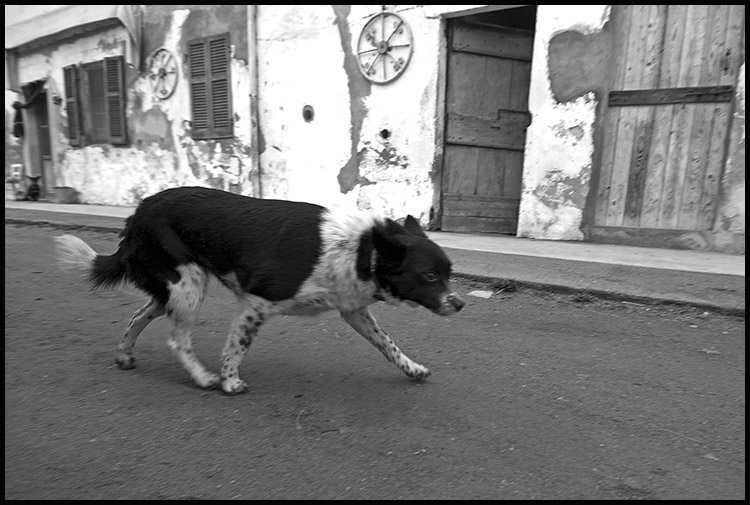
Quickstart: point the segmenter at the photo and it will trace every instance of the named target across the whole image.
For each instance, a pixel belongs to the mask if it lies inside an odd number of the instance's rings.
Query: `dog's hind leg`
[[[233,395],[245,392],[248,387],[247,383],[239,378],[239,368],[244,357],[259,329],[270,313],[271,304],[263,298],[250,295],[242,295],[238,297],[240,304],[239,312],[232,321],[229,334],[222,354],[221,379],[221,386],[224,393]]]
[[[367,307],[349,312],[341,312],[342,318],[348,323],[360,334],[372,344],[385,356],[387,360],[393,363],[408,376],[420,380],[424,379],[430,375],[430,371],[425,367],[413,361],[404,354],[401,351],[377,322]]]
[[[199,387],[208,389],[215,387],[219,384],[219,378],[217,374],[209,372],[196,356],[192,347],[192,329],[198,318],[199,310],[206,292],[208,277],[205,271],[197,265],[184,265],[177,268],[182,277],[177,283],[169,285],[170,296],[166,308],[167,316],[175,324],[167,343],[173,353]]]
[[[150,322],[159,317],[165,313],[165,309],[156,299],[152,298],[134,314],[129,324],[121,341],[117,347],[116,363],[120,369],[132,369],[135,365],[135,359],[133,355],[133,349],[137,339],[140,334]]]

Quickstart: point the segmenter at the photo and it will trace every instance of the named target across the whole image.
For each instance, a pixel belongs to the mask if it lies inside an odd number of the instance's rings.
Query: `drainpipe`
[[[247,29],[248,51],[250,113],[251,147],[250,151],[251,167],[249,178],[252,185],[253,197],[262,198],[262,192],[259,141],[258,79],[257,31],[257,5],[248,5],[247,16]]]

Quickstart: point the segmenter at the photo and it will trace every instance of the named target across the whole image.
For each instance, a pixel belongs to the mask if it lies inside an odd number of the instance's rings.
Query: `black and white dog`
[[[239,367],[260,326],[273,314],[314,315],[327,310],[337,309],[345,320],[409,377],[422,380],[430,374],[428,369],[405,356],[376,321],[367,307],[377,301],[404,301],[423,306],[437,314],[445,316],[458,312],[465,303],[447,287],[452,264],[441,248],[429,239],[412,216],[408,216],[403,226],[390,219],[359,216],[339,216],[325,208],[307,203],[253,198],[207,188],[183,187],[166,190],[145,199],[126,221],[118,250],[110,256],[99,255],[80,238],[69,235],[57,236],[58,258],[65,264],[86,270],[94,287],[112,287],[128,281],[152,297],[134,315],[117,349],[116,363],[125,370],[134,367],[133,348],[140,333],[153,320],[165,313],[175,325],[167,344],[197,384],[204,389],[219,386],[227,395],[245,392],[247,385],[239,376]],[[236,295],[240,306],[223,349],[220,375],[209,372],[193,353],[191,336],[210,276],[214,276]]]

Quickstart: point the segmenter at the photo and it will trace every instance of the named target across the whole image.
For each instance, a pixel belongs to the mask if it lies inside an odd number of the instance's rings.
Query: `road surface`
[[[433,375],[422,384],[408,379],[332,312],[316,318],[277,317],[265,325],[241,367],[250,392],[232,397],[196,388],[166,348],[168,322],[161,318],[146,329],[136,347],[137,368],[123,372],[114,365],[115,347],[133,312],[146,300],[132,288],[91,292],[76,273],[58,270],[53,257],[53,237],[61,232],[52,228],[5,225],[5,499],[745,499],[745,319],[686,309],[671,309],[593,300],[584,296],[552,296],[529,291],[493,292],[489,299],[466,295],[467,307],[453,318],[440,318],[423,309],[375,305],[374,314],[406,354],[431,369]],[[204,305],[195,338],[197,356],[216,371],[234,305],[233,296],[216,283]],[[101,252],[111,253],[118,244],[115,233],[76,232]],[[464,294],[489,287],[459,279],[457,289]]]

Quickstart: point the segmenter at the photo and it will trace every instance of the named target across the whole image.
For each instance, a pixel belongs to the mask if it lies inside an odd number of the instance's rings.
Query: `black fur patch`
[[[214,189],[195,187],[169,189],[145,199],[126,222],[119,249],[114,255],[97,260],[91,276],[100,285],[115,284],[124,277],[165,304],[168,298],[167,283],[179,281],[178,266],[191,263],[198,264],[217,277],[231,272],[235,274],[243,291],[273,301],[291,298],[312,272],[321,252],[320,224],[323,207],[308,203],[252,198]]]
[[[360,280],[368,281],[373,277],[372,266],[372,256],[374,249],[373,236],[372,229],[362,234],[357,250],[356,269],[357,275]]]

